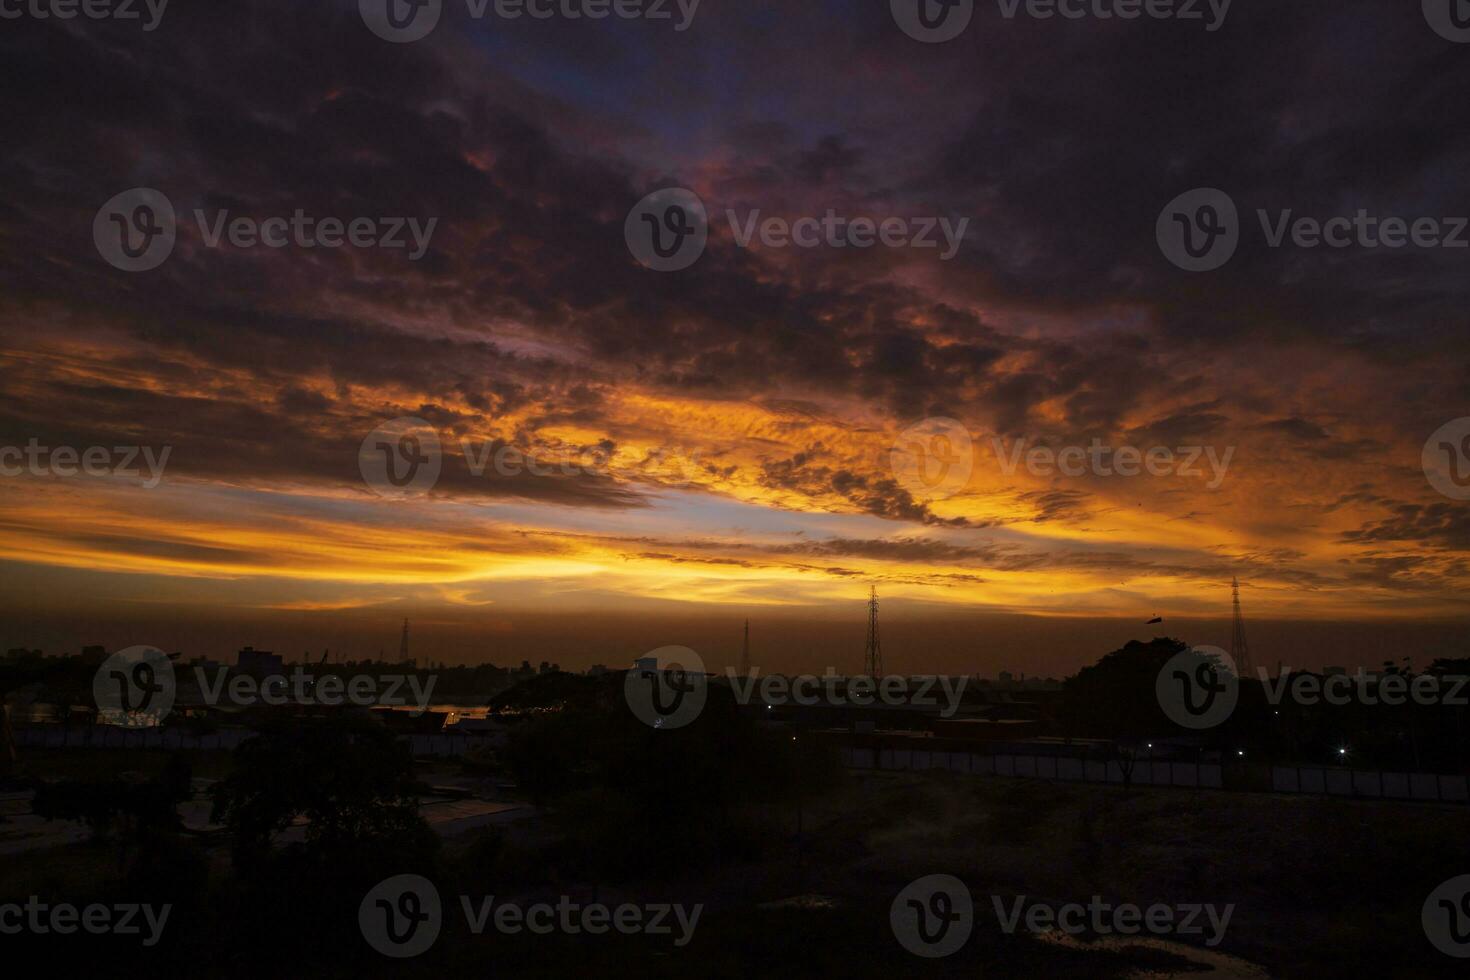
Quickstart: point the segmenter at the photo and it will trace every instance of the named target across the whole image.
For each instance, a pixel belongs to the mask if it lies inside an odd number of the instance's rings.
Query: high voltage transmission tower
[[[747,618],[744,627],[744,636],[740,666],[740,674],[744,677],[749,676],[751,668],[750,659],[750,647],[749,622]]]
[[[878,618],[878,611],[879,605],[875,584],[871,589],[868,605],[869,617],[868,632],[865,655],[865,671],[868,676],[876,679],[883,675],[883,662],[879,637]]]
[[[1233,623],[1230,653],[1239,676],[1246,677],[1250,671],[1250,657],[1240,600],[1238,578],[1232,576]]]

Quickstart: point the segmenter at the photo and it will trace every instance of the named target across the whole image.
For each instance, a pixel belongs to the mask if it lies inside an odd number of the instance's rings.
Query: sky
[[[1470,511],[1426,461],[1469,434],[1466,248],[1271,243],[1279,220],[1470,216],[1470,47],[1441,37],[1414,3],[1235,0],[1223,21],[1033,17],[981,2],[959,37],[931,44],[907,35],[888,1],[702,0],[688,19],[504,18],[449,0],[431,34],[407,44],[375,35],[357,2],[170,3],[151,31],[132,21],[19,17],[0,30],[8,80],[0,94],[0,448],[44,447],[46,463],[0,474],[0,644],[57,651],[147,644],[228,659],[240,647],[394,654],[407,617],[416,655],[453,661],[618,663],[656,645],[685,644],[729,662],[747,618],[770,669],[860,668],[867,594],[880,591],[888,662],[898,668],[1067,673],[1131,639],[1162,633],[1228,645],[1231,578],[1238,577],[1257,661],[1378,662],[1386,649],[1462,653]],[[1238,247],[1221,268],[1189,272],[1160,245],[1172,202],[1198,188],[1220,189],[1238,209]],[[706,246],[686,269],[650,269],[628,243],[647,195],[678,188],[703,203]],[[177,215],[172,251],[148,271],[120,269],[101,243],[117,198],[138,187],[161,193]],[[296,215],[401,226],[405,247],[252,242],[217,230]],[[937,248],[824,240],[805,248],[748,229],[828,215],[932,228]],[[433,483],[400,491],[371,475],[379,444],[401,452],[402,418],[439,443]],[[71,476],[55,448],[106,447],[110,466]],[[1169,450],[1156,472],[1120,475],[1127,451]],[[1071,448],[1075,467],[1027,466],[1026,453]],[[479,468],[502,449],[539,465]]]

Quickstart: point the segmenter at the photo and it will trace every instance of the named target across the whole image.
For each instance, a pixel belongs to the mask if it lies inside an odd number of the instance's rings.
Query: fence
[[[99,725],[80,728],[68,728],[51,726],[19,728],[14,733],[15,744],[20,747],[45,748],[165,749],[170,750],[231,750],[255,734],[246,729],[225,729],[215,733],[197,735],[178,731],[138,730]],[[400,740],[407,740],[415,757],[462,757],[472,745],[489,743],[482,737],[459,734],[414,734],[400,736]]]
[[[880,749],[845,746],[839,749],[844,764],[849,768],[903,771],[929,770],[1094,783],[1124,784],[1124,771],[1118,761],[1107,762],[1066,757],[995,754],[915,749]],[[1355,798],[1464,803],[1470,802],[1470,778],[1460,775],[1369,771],[1318,767],[1275,766],[1272,770],[1272,791],[1289,794],[1311,794]],[[1224,789],[1221,766],[1217,764],[1137,760],[1133,766],[1131,782],[1135,785]]]
[[[985,775],[994,775],[1082,782],[1124,784],[1124,770],[1119,763],[1064,757],[977,753],[913,749],[882,749],[842,747],[840,751],[845,765],[851,768],[889,770],[940,770]],[[1139,785],[1222,788],[1222,771],[1218,764],[1138,760],[1133,765],[1131,783]]]
[[[1470,787],[1465,776],[1440,775],[1428,773],[1385,772],[1315,767],[1275,766],[1272,773],[1272,789],[1277,792],[1351,797],[1464,803],[1470,801]]]

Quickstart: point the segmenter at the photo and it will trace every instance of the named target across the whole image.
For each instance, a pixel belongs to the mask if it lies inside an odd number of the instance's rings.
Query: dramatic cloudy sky
[[[171,2],[155,31],[133,22],[20,18],[0,24],[7,83],[0,91],[0,445],[171,447],[164,479],[27,473],[0,478],[0,602],[5,646],[150,643],[221,656],[241,645],[393,650],[404,615],[422,651],[460,658],[608,660],[643,642],[701,642],[748,616],[762,624],[771,661],[806,650],[828,620],[860,657],[863,599],[875,582],[898,629],[993,614],[1035,651],[1068,642],[1085,662],[1153,617],[1219,622],[1235,575],[1253,618],[1327,630],[1351,661],[1355,634],[1458,620],[1466,613],[1470,504],[1435,491],[1420,461],[1431,432],[1470,412],[1467,249],[1269,247],[1255,216],[1470,216],[1470,46],[1439,37],[1416,2],[1236,0],[1219,30],[1182,20],[1007,19],[990,0],[955,41],[921,44],[898,29],[886,0],[704,0],[685,31],[669,20],[474,19],[454,0],[425,40],[390,44],[367,29],[355,2]],[[929,248],[740,247],[725,214],[797,217],[968,218],[952,260]],[[437,218],[428,250],[210,246],[193,215],[265,218]],[[1230,459],[1226,474],[1113,476],[1005,472],[991,446],[1203,447]],[[1239,251],[1215,272],[1182,272],[1161,254],[1154,227],[1166,202],[1198,186],[1228,192],[1243,219]],[[624,218],[652,190],[678,186],[699,194],[711,216],[707,251],[688,270],[651,272],[629,254]],[[139,186],[162,192],[180,215],[174,252],[152,272],[114,269],[93,244],[93,218],[112,196]],[[400,416],[427,420],[445,446],[439,483],[415,498],[384,498],[363,480],[358,450],[374,427]],[[974,437],[967,480],[931,490],[902,466],[909,426],[954,418]],[[510,447],[553,465],[552,476],[472,474],[462,445]],[[1126,623],[1084,657],[1076,622]],[[943,639],[962,658],[985,653],[975,630]],[[917,671],[926,658],[889,642],[891,659]]]

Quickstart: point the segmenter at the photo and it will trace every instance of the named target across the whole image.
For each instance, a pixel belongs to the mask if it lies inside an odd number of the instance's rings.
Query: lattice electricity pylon
[[[865,654],[865,673],[871,678],[878,678],[883,676],[883,662],[879,637],[878,618],[878,612],[879,604],[875,585],[872,586],[868,605],[869,613],[868,633]]]
[[[744,627],[744,636],[740,666],[740,675],[747,678],[751,672],[750,653],[749,622],[747,618]]]
[[[1230,653],[1239,676],[1246,677],[1250,671],[1250,657],[1240,602],[1238,578],[1232,576],[1233,623]]]

